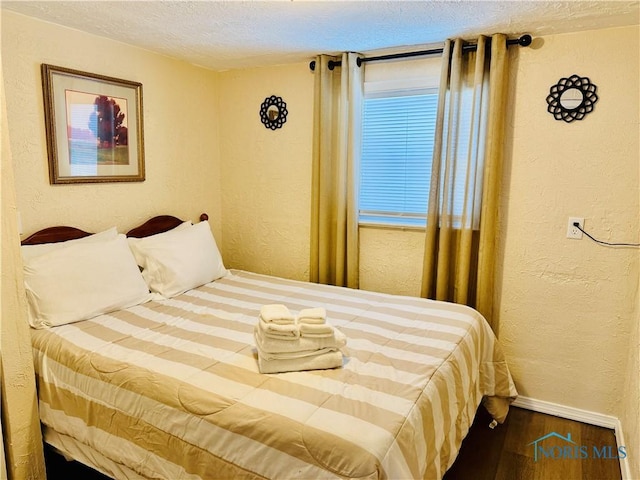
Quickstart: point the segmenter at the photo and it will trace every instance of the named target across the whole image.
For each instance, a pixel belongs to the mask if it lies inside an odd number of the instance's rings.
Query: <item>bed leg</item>
[[[498,424],[498,422],[494,419],[490,422],[489,427],[490,429],[494,429]]]

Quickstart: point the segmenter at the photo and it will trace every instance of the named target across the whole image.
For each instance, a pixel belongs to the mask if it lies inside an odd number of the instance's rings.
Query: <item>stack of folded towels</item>
[[[305,309],[300,311],[296,318],[285,305],[277,304],[263,305],[260,311],[259,321],[254,330],[254,334],[258,355],[258,365],[261,373],[274,373],[334,368],[342,366],[343,358],[340,349],[346,345],[346,337],[326,322],[326,312],[324,308],[320,307]]]

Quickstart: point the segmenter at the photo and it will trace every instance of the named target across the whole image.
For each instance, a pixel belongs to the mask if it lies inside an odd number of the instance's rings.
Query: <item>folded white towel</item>
[[[330,337],[334,335],[334,330],[332,326],[326,323],[322,324],[301,323],[297,326],[299,326],[300,335],[304,337],[313,337],[315,338]]]
[[[254,330],[254,336],[257,348],[266,354],[285,354],[315,351],[326,349],[332,349],[336,350],[345,347],[347,342],[346,336],[338,330],[334,329],[334,335],[323,337],[302,337],[295,339],[286,338],[271,336],[267,336],[259,326],[256,326]]]
[[[298,339],[300,336],[300,329],[296,323],[288,324],[267,323],[261,317],[258,322],[259,327],[265,336],[276,339],[286,340],[290,341]]]
[[[260,358],[264,360],[292,360],[316,356],[321,354],[339,351],[335,348],[331,348],[315,349],[303,351],[280,353],[274,353],[266,352],[260,348],[260,346],[256,343],[256,349]]]
[[[271,304],[269,305],[263,305],[260,310],[260,316],[266,323],[287,324],[295,324],[295,318],[286,306],[281,304]]]
[[[295,359],[279,360],[281,359],[267,360],[258,355],[258,365],[260,373],[277,373],[299,371],[329,369],[342,367],[343,363],[343,357],[341,351],[331,351],[331,352]]]
[[[317,307],[313,308],[309,308],[301,310],[298,314],[297,319],[298,323],[321,324],[325,323],[326,319],[326,312],[325,308],[321,307]]]

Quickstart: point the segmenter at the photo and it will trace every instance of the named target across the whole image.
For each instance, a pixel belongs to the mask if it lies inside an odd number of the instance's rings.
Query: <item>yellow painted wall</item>
[[[43,227],[62,224],[77,226],[95,232],[115,225],[123,232],[156,214],[167,213],[195,221],[203,210],[208,213],[216,237],[221,237],[220,172],[218,149],[215,73],[210,71],[127,45],[33,19],[3,10],[1,17],[3,84],[6,95],[6,112],[2,119],[2,313],[3,401],[5,442],[12,442],[7,451],[7,465],[11,478],[43,479],[42,451],[28,328],[25,317],[16,211],[20,211],[24,233],[29,234]],[[143,86],[146,168],[146,181],[142,183],[49,185],[40,70],[41,62],[141,82]]]
[[[639,123],[638,26],[544,37],[535,41],[534,48],[511,49],[511,86],[500,227],[497,299],[499,304],[500,336],[521,394],[536,399],[622,418],[630,433],[628,443],[639,445],[638,430],[630,425],[637,417],[637,382],[625,385],[625,379],[637,371],[637,342],[630,352],[629,335],[637,327],[639,262],[637,250],[603,248],[586,239],[579,241],[565,239],[568,216],[585,216],[587,229],[608,241],[639,241]],[[221,73],[222,111],[232,110],[228,122],[221,122],[221,157],[225,160],[223,170],[224,251],[230,263],[237,267],[305,279],[308,271],[308,193],[310,189],[312,81],[307,64]],[[419,294],[423,243],[421,232],[361,228],[361,288],[413,295]],[[571,124],[557,121],[547,111],[546,97],[551,86],[573,73],[589,77],[597,85],[600,98],[592,115]],[[261,98],[271,93],[282,94],[289,103],[291,117],[280,133],[267,131],[258,123],[257,112]],[[265,189],[272,193],[262,199]]]
[[[0,198],[1,211],[0,236],[0,375],[1,418],[3,447],[0,478],[8,478],[27,480],[38,480],[44,477],[44,460],[37,406],[35,377],[34,373],[29,328],[26,318],[26,300],[24,292],[22,266],[20,259],[14,182],[13,177],[12,158],[9,145],[3,75],[0,67],[0,123],[1,127]]]
[[[314,77],[307,62],[276,67],[234,70],[219,74],[220,150],[222,174],[223,241],[221,247],[227,266],[302,280],[309,279],[313,97]],[[360,284],[363,289],[410,295],[419,295],[422,268],[420,264],[424,243],[424,232],[363,228],[360,232]],[[282,128],[273,131],[264,127],[259,118],[260,104],[271,95],[281,96],[287,105],[288,117]]]
[[[313,122],[313,76],[306,62],[286,66],[229,71],[221,74],[219,80],[220,95],[218,109],[220,113],[220,149],[222,186],[223,238],[221,249],[227,265],[231,267],[303,280],[309,279],[311,188],[312,130]],[[288,114],[282,128],[270,130],[260,122],[260,104],[271,95],[280,96],[287,105]]]
[[[2,11],[2,61],[4,68],[8,117],[14,163],[17,200],[25,235],[52,224],[69,224],[92,231],[116,225],[122,230],[130,228],[156,214],[169,213],[186,219],[197,220],[201,212],[208,212],[216,235],[220,237],[220,170],[218,148],[215,73],[201,68],[144,50],[71,29],[61,27],[7,11]],[[41,63],[51,64],[143,83],[143,97],[146,180],[141,183],[49,185],[40,68]]]
[[[513,112],[509,121],[511,155],[505,168],[501,244],[500,299],[500,336],[521,394],[538,399],[619,417],[626,433],[627,446],[636,453],[640,445],[638,429],[638,346],[634,334],[638,327],[639,254],[637,250],[601,247],[588,240],[566,240],[565,235],[568,216],[584,216],[586,229],[607,242],[638,242],[640,229],[639,183],[640,147],[639,27],[628,27],[545,37],[539,49],[522,49],[514,63],[511,76]],[[589,77],[598,88],[599,99],[593,112],[583,120],[568,124],[556,120],[547,112],[545,99],[551,85],[572,73]],[[638,467],[638,455],[629,460]]]
[[[17,201],[26,233],[57,223],[67,223],[93,230],[114,225],[127,229],[152,214],[168,212],[194,220],[203,209],[211,215],[215,233],[228,266],[306,280],[309,268],[309,243],[313,77],[306,63],[214,73],[122,44],[13,14],[2,12],[2,52]],[[638,241],[640,211],[638,26],[544,37],[541,48],[519,49],[512,52],[511,105],[507,133],[497,290],[502,341],[520,392],[532,398],[620,417],[631,448],[638,449],[638,382],[627,378],[638,373],[638,329],[640,260],[637,250],[601,248],[587,240],[575,241],[565,239],[567,216],[585,216],[587,229],[609,240]],[[42,62],[143,82],[147,182],[137,184],[49,186],[39,67]],[[363,288],[409,294],[418,294],[423,247],[420,232],[361,229],[361,284]],[[592,79],[601,98],[590,116],[571,125],[556,121],[546,110],[545,98],[551,85],[574,72]],[[272,93],[284,97],[289,111],[285,126],[274,132],[259,123],[259,104]]]
[[[640,472],[640,294],[638,294],[638,304],[635,317],[632,326],[632,333],[629,339],[629,348],[628,361],[626,369],[626,380],[622,395],[621,408],[619,413],[628,452],[629,472]]]
[[[586,239],[579,241],[565,239],[568,216],[584,216],[586,229],[606,241],[638,241],[640,212],[638,200],[639,178],[639,27],[629,27],[546,37],[540,49],[522,49],[514,62],[511,76],[513,112],[509,120],[511,156],[505,168],[501,244],[500,336],[522,395],[583,409],[617,416],[621,414],[630,335],[637,317],[638,257],[636,250],[604,248]],[[573,73],[589,77],[598,88],[599,99],[593,112],[583,120],[569,124],[556,120],[547,112],[545,99],[551,85]]]

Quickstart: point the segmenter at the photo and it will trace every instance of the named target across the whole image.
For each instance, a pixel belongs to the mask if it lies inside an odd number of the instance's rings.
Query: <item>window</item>
[[[364,99],[359,196],[359,223],[404,226],[425,226],[431,170],[438,95],[437,89],[431,89],[382,91],[366,94]]]

